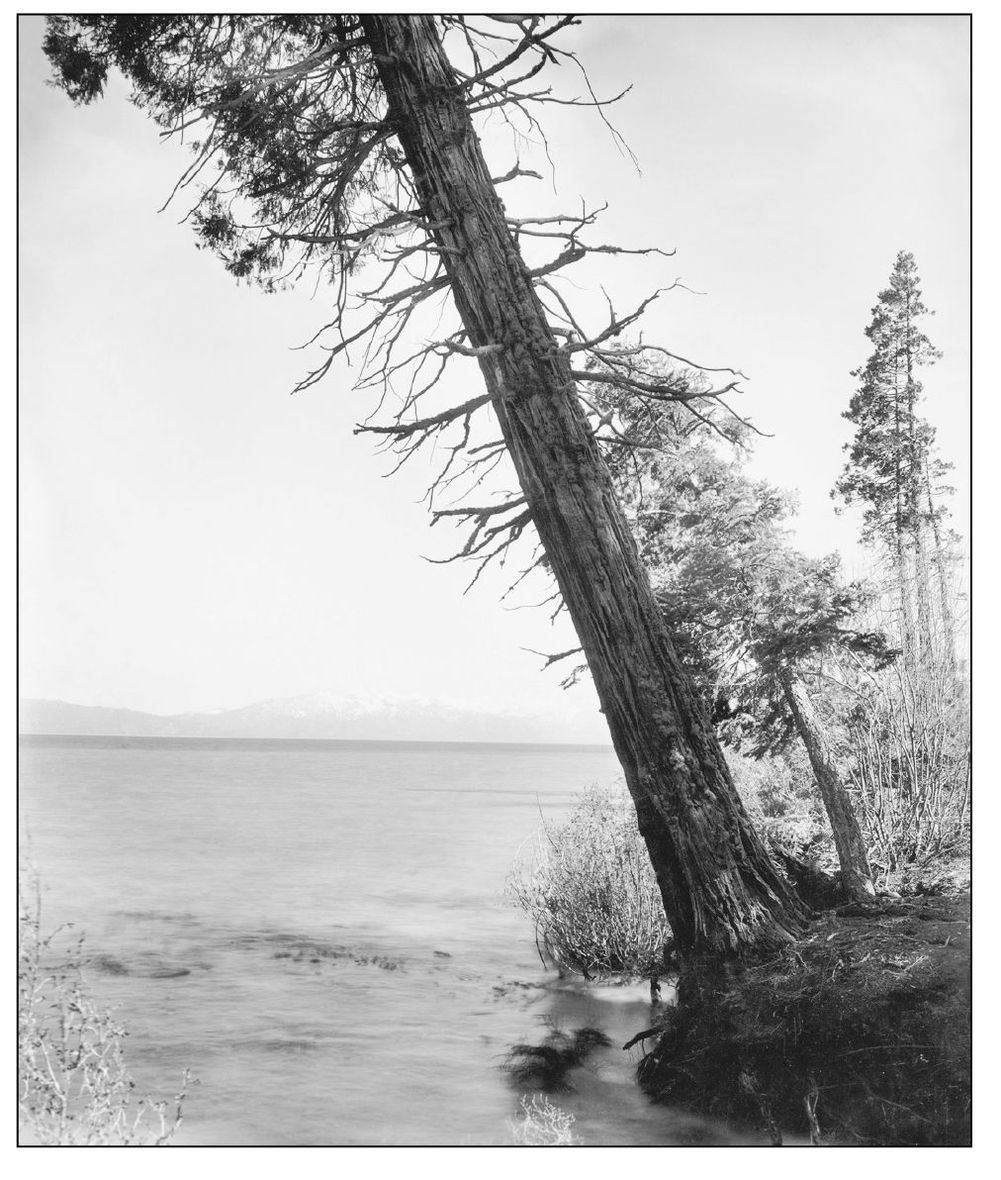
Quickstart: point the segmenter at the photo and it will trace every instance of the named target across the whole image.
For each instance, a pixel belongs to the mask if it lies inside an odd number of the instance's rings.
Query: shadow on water
[[[767,1138],[755,1130],[735,1128],[721,1122],[651,1103],[636,1085],[636,1068],[643,1049],[636,1035],[659,1023],[666,1004],[651,998],[649,984],[601,985],[551,979],[545,987],[543,1009],[536,1017],[539,1039],[514,1044],[500,1065],[512,1091],[512,1110],[516,1115],[520,1100],[534,1093],[549,1097],[562,1111],[574,1116],[575,1141],[584,1145],[765,1145]],[[673,989],[665,987],[662,994],[666,1002],[673,1002]]]
[[[554,1027],[539,1044],[518,1043],[512,1046],[503,1067],[517,1087],[552,1091],[573,1089],[570,1073],[584,1064],[590,1054],[597,1048],[611,1046],[609,1038],[599,1029],[585,1026],[569,1032]]]

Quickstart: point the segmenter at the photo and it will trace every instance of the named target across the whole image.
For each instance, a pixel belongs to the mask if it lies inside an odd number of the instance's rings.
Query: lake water
[[[509,1144],[521,1094],[501,1067],[512,1044],[541,1041],[550,1028],[600,1027],[612,1041],[571,1077],[575,1088],[551,1099],[576,1117],[575,1132],[586,1145],[619,1145],[735,1142],[724,1128],[647,1103],[632,1079],[639,1051],[619,1047],[653,1021],[649,1001],[640,989],[597,988],[561,980],[538,959],[529,920],[504,898],[506,877],[544,818],[557,822],[583,787],[615,780],[619,771],[611,750],[595,747],[355,742],[222,741],[171,739],[21,738],[21,829],[42,882],[43,927],[70,922],[86,934],[89,986],[130,1029],[126,1058],[141,1091],[168,1097],[188,1067],[201,1083],[188,1094],[179,1145]]]

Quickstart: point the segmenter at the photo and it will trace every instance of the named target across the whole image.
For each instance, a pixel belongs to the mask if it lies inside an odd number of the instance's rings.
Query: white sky
[[[291,350],[327,319],[322,294],[265,296],[235,283],[178,222],[187,206],[156,214],[188,158],[126,101],[120,85],[90,108],[76,109],[45,81],[39,17],[20,22],[21,694],[166,712],[236,706],[263,698],[324,690],[430,697],[527,711],[589,707],[589,688],[567,695],[524,647],[556,651],[574,644],[566,625],[551,628],[544,613],[500,607],[503,575],[460,595],[472,570],[422,561],[451,550],[442,526],[429,533],[423,494],[426,468],[382,480],[390,462],[351,429],[373,406],[343,368],[303,395],[287,396],[310,357]],[[946,358],[925,374],[925,415],[938,427],[941,454],[957,465],[956,523],[965,533],[969,431],[969,26],[962,17],[589,17],[575,38],[599,96],[634,85],[611,117],[641,162],[639,177],[592,112],[552,106],[541,111],[555,162],[558,191],[536,185],[546,210],[610,203],[591,240],[678,248],[674,259],[589,262],[573,279],[607,286],[620,312],[678,276],[705,295],[667,295],[646,318],[645,337],[710,365],[731,364],[750,376],[738,407],[775,437],[758,441],[754,472],[800,493],[799,543],[811,554],[840,549],[855,566],[855,517],[836,517],[830,496],[852,428],[839,417],[854,390],[849,370],[866,360],[869,312],[900,248],[915,253],[926,303],[937,312],[926,330]],[[487,144],[496,173],[512,163],[505,136],[489,134]],[[580,92],[566,67],[556,79],[563,93]]]

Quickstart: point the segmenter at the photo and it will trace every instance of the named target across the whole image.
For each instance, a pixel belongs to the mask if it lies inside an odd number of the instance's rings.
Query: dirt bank
[[[803,939],[769,961],[753,965],[688,962],[681,973],[678,1006],[665,1012],[665,1031],[639,1066],[640,1082],[655,1099],[768,1130],[777,1143],[783,1134],[816,1142],[868,1145],[961,1145],[970,1143],[970,895],[884,899],[870,914],[853,907],[822,913]]]

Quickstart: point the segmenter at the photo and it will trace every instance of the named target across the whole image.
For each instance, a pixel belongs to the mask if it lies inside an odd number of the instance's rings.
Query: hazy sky
[[[565,622],[553,629],[544,613],[499,606],[505,575],[487,578],[462,598],[471,570],[422,560],[448,555],[451,539],[421,506],[427,467],[383,479],[391,464],[351,428],[373,407],[343,367],[305,394],[288,397],[310,356],[291,350],[327,319],[323,292],[268,297],[234,283],[212,256],[195,250],[183,203],[157,215],[186,161],[186,149],[165,143],[116,83],[104,100],[81,110],[45,84],[40,18],[26,18],[20,28],[21,694],[166,712],[236,706],[263,698],[324,690],[428,697],[521,709],[588,708],[588,688],[566,695],[526,649],[561,650],[574,642]],[[938,312],[926,329],[946,358],[925,374],[925,414],[938,428],[942,455],[957,464],[957,518],[965,532],[969,414],[969,231],[968,22],[962,17],[666,17],[588,18],[574,38],[599,95],[634,86],[612,116],[641,163],[639,176],[592,112],[552,106],[541,112],[555,161],[558,196],[541,184],[538,201],[549,210],[610,203],[592,240],[678,249],[674,259],[592,263],[573,278],[592,289],[605,284],[621,311],[678,277],[703,293],[667,295],[647,318],[645,337],[707,364],[739,366],[750,378],[738,407],[774,437],[757,442],[754,472],[800,493],[799,544],[814,554],[840,549],[854,566],[857,518],[836,516],[829,496],[852,428],[840,418],[870,347],[863,330],[899,249],[915,253],[927,304]],[[490,132],[486,142],[497,173],[512,163],[507,137]],[[566,66],[554,80],[564,94],[581,90]]]

